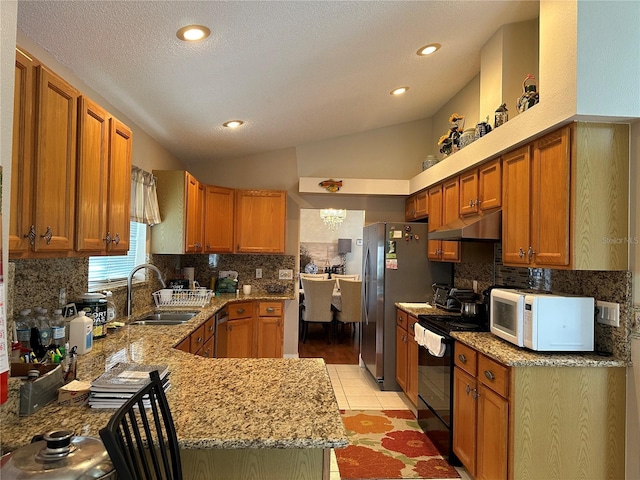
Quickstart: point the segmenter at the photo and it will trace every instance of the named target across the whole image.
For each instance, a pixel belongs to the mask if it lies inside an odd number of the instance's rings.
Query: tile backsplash
[[[454,265],[454,285],[461,288],[471,288],[474,280],[478,281],[479,292],[493,284],[513,286],[530,289],[593,297],[597,300],[620,303],[620,327],[613,327],[595,322],[596,350],[611,353],[619,358],[630,360],[630,337],[633,324],[633,313],[631,297],[632,287],[632,275],[630,271],[581,271],[507,267],[502,264],[501,243],[495,243],[493,263],[462,263]]]

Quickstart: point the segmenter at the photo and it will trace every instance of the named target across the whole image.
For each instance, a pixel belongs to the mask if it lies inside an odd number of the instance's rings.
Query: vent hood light
[[[232,129],[240,127],[244,122],[240,120],[231,120],[233,121],[228,121],[224,123],[223,122],[223,126],[228,128],[232,128]]]
[[[407,92],[409,88],[408,86],[402,86],[404,87],[399,87],[395,89],[390,92],[391,95],[399,95],[403,94]]]
[[[210,31],[207,27],[200,25],[188,25],[178,30],[176,34],[179,39],[188,42],[195,42],[200,41],[205,39],[210,36]]]
[[[501,238],[501,211],[498,211],[469,219],[457,219],[440,227],[433,231],[428,233],[428,240],[448,240],[471,241],[499,241]]]
[[[422,56],[426,56],[434,53],[441,48],[441,45],[437,43],[433,43],[420,48],[417,52],[417,55]]]

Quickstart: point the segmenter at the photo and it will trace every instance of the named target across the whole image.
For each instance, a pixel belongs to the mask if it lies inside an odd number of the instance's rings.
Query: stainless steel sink
[[[143,318],[131,323],[137,325],[179,325],[185,323],[200,312],[194,311],[177,312],[173,311],[171,312],[155,312]]]

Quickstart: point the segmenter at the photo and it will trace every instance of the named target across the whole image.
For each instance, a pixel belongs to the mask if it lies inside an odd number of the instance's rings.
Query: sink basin
[[[136,325],[179,325],[185,323],[200,312],[194,311],[187,311],[185,312],[155,312],[137,321],[132,323]]]

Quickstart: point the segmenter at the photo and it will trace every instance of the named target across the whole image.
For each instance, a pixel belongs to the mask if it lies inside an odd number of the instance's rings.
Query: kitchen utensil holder
[[[174,289],[170,300],[163,299],[161,295],[161,290],[157,291],[152,294],[157,307],[177,307],[179,306],[204,307],[210,302],[213,291],[206,289],[187,290],[185,289]]]

